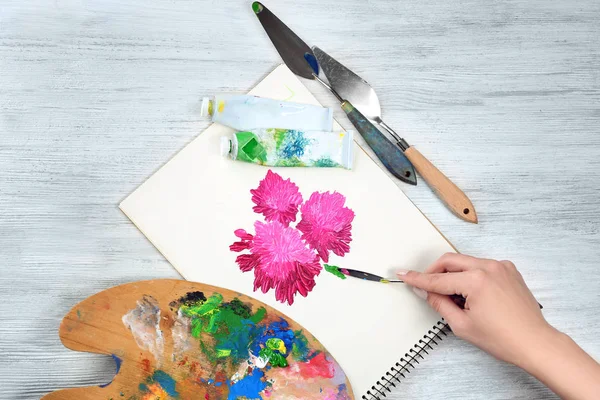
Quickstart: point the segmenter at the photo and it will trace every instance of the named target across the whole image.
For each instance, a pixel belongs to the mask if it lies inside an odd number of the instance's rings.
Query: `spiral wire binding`
[[[401,383],[401,379],[405,379],[408,374],[421,362],[418,361],[424,359],[423,354],[429,354],[428,349],[433,350],[433,345],[437,346],[439,341],[443,340],[448,334],[444,331],[450,328],[442,319],[433,326],[409,351],[383,376],[376,383],[366,394],[362,396],[362,400],[380,400],[386,397],[387,394],[391,392],[391,387],[396,387],[396,383]]]

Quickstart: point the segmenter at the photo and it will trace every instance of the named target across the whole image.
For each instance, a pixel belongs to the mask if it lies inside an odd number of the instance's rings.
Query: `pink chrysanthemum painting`
[[[255,205],[253,211],[264,216],[264,222],[259,220],[254,223],[254,235],[243,229],[238,229],[234,233],[239,240],[230,245],[230,251],[244,253],[237,256],[236,261],[242,272],[254,271],[254,291],[260,289],[264,294],[274,288],[276,300],[293,305],[296,294],[306,297],[316,284],[315,279],[322,269],[320,261],[328,262],[330,251],[341,258],[350,251],[351,231],[354,212],[345,205],[346,198],[338,192],[314,192],[304,204],[298,186],[289,179],[284,180],[280,175],[269,170],[257,188],[250,191]],[[301,221],[294,227],[289,224],[296,221],[299,210],[301,214]]]

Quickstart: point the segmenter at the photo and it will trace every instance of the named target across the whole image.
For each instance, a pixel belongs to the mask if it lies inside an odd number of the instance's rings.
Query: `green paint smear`
[[[262,307],[252,313],[251,307],[236,299],[224,304],[222,295],[215,293],[207,299],[190,305],[181,305],[179,309],[183,315],[191,319],[191,335],[200,340],[200,349],[212,363],[219,359],[230,358],[235,362],[240,362],[247,357],[248,347],[254,339],[255,333],[254,326],[266,316],[266,309]],[[205,333],[210,335],[214,340],[202,340]]]
[[[218,358],[227,357],[231,355],[231,349],[217,349],[216,352]]]
[[[294,360],[304,362],[308,361],[308,352],[309,354],[308,340],[303,333],[302,330],[294,331],[294,337],[295,339],[293,344],[291,353]]]
[[[282,144],[286,138],[287,129],[274,129],[275,148],[278,152],[280,149]]]
[[[324,269],[328,272],[342,279],[346,279],[347,278],[346,275],[341,272],[339,267],[331,265],[325,264],[324,265]]]
[[[261,4],[258,2],[253,2],[252,4],[252,8],[255,13],[258,14],[261,12],[262,12],[263,8],[262,4]]]
[[[330,168],[336,167],[340,167],[340,164],[326,157],[317,160],[312,163],[316,167],[332,167]]]
[[[266,348],[273,350],[279,351],[281,353],[285,353],[286,351],[285,345],[283,341],[284,340],[282,340],[278,338],[269,338],[265,343]]]
[[[299,158],[294,156],[288,159],[282,159],[277,161],[274,166],[279,167],[306,167],[306,164],[299,159]]]
[[[283,368],[287,367],[288,365],[287,361],[283,355],[276,350],[267,347],[260,349],[259,355],[261,358],[270,360],[268,362],[272,367]]]

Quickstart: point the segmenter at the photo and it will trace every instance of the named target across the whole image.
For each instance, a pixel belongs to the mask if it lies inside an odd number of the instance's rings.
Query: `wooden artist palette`
[[[206,400],[223,399],[354,399],[349,382],[337,362],[313,336],[294,321],[272,308],[257,300],[222,288],[180,280],[152,280],[121,285],[93,295],[75,306],[64,318],[60,327],[60,338],[66,347],[73,350],[112,355],[117,365],[117,372],[112,382],[106,386],[65,389],[44,396],[43,400],[72,400],[99,399],[149,400],[192,399]]]

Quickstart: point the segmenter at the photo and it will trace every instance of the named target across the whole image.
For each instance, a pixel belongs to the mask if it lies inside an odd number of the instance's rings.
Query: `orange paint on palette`
[[[141,362],[142,366],[142,370],[145,372],[150,373],[152,369],[150,360],[148,359],[143,359]]]
[[[186,365],[188,361],[188,357],[186,356],[176,364],[179,366],[184,366]]]
[[[168,393],[160,386],[161,385],[156,383],[147,386],[148,393],[147,393],[140,399],[143,400],[161,400],[168,399]]]
[[[196,373],[199,367],[199,363],[197,361],[193,361],[190,365],[190,367],[189,368],[191,373]]]

